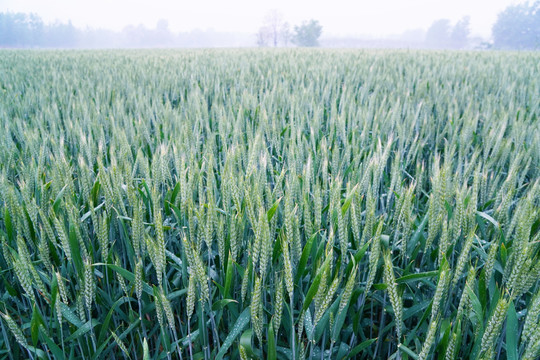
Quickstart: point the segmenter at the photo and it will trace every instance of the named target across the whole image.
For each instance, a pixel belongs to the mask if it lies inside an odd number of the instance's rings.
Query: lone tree
[[[317,20],[312,19],[308,22],[304,21],[301,25],[293,27],[295,32],[293,39],[293,43],[299,46],[306,47],[315,47],[319,45],[318,40],[321,35],[322,31],[322,27]]]
[[[282,13],[277,10],[271,10],[266,15],[264,24],[259,30],[257,34],[257,42],[258,46],[272,46],[276,47],[280,45],[287,46],[290,37],[289,32],[289,24],[285,21]]]

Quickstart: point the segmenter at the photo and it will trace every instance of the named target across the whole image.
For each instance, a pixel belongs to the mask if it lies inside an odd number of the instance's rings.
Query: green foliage
[[[493,26],[492,31],[494,42],[494,46],[498,48],[509,49],[536,49],[540,48],[540,1],[537,0],[533,2],[526,2],[508,6],[505,10],[498,14],[497,20]]]
[[[469,24],[471,20],[467,15],[456,22],[454,26],[451,26],[449,19],[441,19],[434,21],[427,31],[425,42],[428,47],[433,48],[453,48],[458,49],[466,47],[468,43],[470,32]]]
[[[483,358],[536,359],[540,353],[540,186],[539,55],[534,53],[467,53],[380,51],[321,51],[292,49],[272,51],[247,50],[51,52],[2,51],[0,64],[0,359],[40,358],[211,359],[284,359]]]
[[[294,26],[293,43],[302,47],[315,47],[319,45],[318,40],[322,33],[322,27],[317,20],[312,19],[309,21],[305,21],[300,25]]]

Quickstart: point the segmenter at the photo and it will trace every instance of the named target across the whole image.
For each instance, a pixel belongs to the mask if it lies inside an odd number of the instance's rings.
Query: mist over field
[[[292,1],[255,2],[243,0],[218,1],[210,0],[192,3],[186,3],[163,0],[154,1],[150,7],[145,1],[72,1],[4,0],[0,6],[0,47],[99,48],[246,47],[277,47],[312,46],[330,47],[471,49],[502,48],[535,49],[540,41],[539,13],[540,2],[511,0],[477,1],[416,0],[404,2],[396,0],[364,2],[337,1],[332,3],[314,2],[304,0]],[[309,28],[310,21],[316,21],[321,29]]]

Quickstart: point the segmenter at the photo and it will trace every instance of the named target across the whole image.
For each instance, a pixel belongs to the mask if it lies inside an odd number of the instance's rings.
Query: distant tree
[[[13,13],[7,12],[9,13],[0,13],[0,46],[13,47],[29,47],[40,46],[42,41],[44,26],[42,20],[36,14]]]
[[[80,31],[74,27],[71,21],[66,24],[57,21],[53,24],[47,26],[45,36],[44,45],[48,47],[61,48],[69,48],[77,46],[80,35]]]
[[[155,37],[153,41],[153,46],[170,46],[173,41],[173,35],[169,28],[169,24],[168,20],[160,19],[156,25],[155,33]]]
[[[304,21],[301,25],[293,27],[295,32],[292,40],[295,45],[306,47],[315,47],[319,45],[318,40],[322,33],[322,27],[317,20],[312,19],[308,22]]]
[[[121,33],[123,43],[128,47],[148,47],[152,44],[154,44],[155,38],[155,32],[153,32],[142,24],[136,25],[138,26],[129,25],[124,28]]]
[[[277,10],[270,10],[265,17],[264,23],[259,30],[257,34],[257,42],[258,46],[271,46],[276,47],[280,45],[288,46],[287,45],[289,37],[289,24],[285,21],[282,13]]]
[[[271,43],[274,47],[277,47],[280,39],[280,33],[284,23],[283,16],[278,10],[271,10],[266,17],[266,22],[269,32]]]
[[[454,26],[450,35],[450,42],[453,48],[464,48],[467,44],[469,39],[470,31],[470,16],[465,16],[457,22]]]
[[[281,41],[283,45],[283,46],[287,47],[290,41],[291,37],[290,27],[289,23],[286,22],[282,25],[281,30]]]
[[[497,20],[492,29],[492,33],[495,47],[499,48],[516,49],[535,49],[540,48],[540,0],[533,3],[528,2],[520,4],[508,6],[505,10],[499,13]]]
[[[166,34],[170,32],[169,28],[169,24],[168,20],[164,19],[161,19],[157,22],[156,27],[156,31],[161,34]]]
[[[270,35],[270,31],[268,27],[264,26],[260,28],[256,35],[257,37],[257,45],[260,47],[264,47],[268,46],[268,43],[271,36]]]
[[[446,19],[439,19],[434,22],[426,32],[426,45],[430,47],[437,48],[444,48],[449,46],[450,35],[450,31],[451,27],[450,24],[450,20]]]

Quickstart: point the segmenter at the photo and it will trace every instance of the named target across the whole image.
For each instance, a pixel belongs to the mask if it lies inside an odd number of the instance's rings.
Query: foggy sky
[[[121,30],[126,26],[142,24],[149,28],[154,28],[159,19],[168,20],[170,29],[174,31],[189,31],[195,29],[213,29],[217,31],[255,33],[262,23],[267,12],[272,9],[278,9],[287,21],[293,25],[312,18],[320,21],[325,35],[351,36],[368,35],[379,37],[398,34],[410,29],[428,28],[435,19],[447,18],[454,22],[464,16],[469,14],[472,35],[489,36],[498,13],[509,5],[522,2],[518,0],[337,0],[330,1],[308,0],[276,0],[270,1],[242,0],[97,0],[0,0],[0,11],[36,13],[48,24],[57,20],[64,22],[71,20],[76,27],[84,28],[88,27]]]

